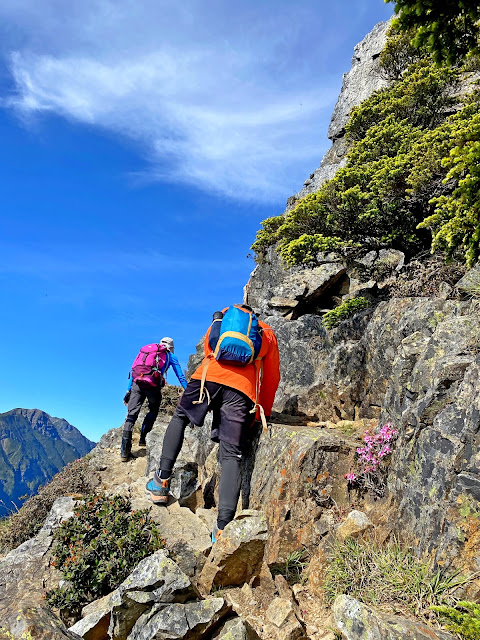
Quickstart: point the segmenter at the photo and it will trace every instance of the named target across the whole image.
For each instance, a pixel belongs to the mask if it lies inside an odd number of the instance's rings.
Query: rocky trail
[[[399,617],[392,622],[349,597],[337,601],[332,612],[326,608],[320,584],[329,538],[355,536],[375,526],[365,513],[352,509],[344,478],[367,421],[310,426],[272,423],[268,431],[252,433],[250,453],[245,460],[245,480],[236,517],[212,549],[210,535],[214,520],[218,473],[215,445],[208,439],[208,427],[187,429],[185,443],[175,469],[171,498],[167,507],[153,506],[145,492],[145,483],[156,467],[167,422],[158,421],[147,439],[147,449],[138,448],[136,435],[133,448],[134,458],[122,464],[119,454],[121,429],[114,429],[105,434],[89,456],[89,467],[98,480],[98,489],[110,496],[118,495],[130,498],[132,510],[149,508],[151,517],[158,523],[166,546],[143,560],[114,592],[83,608],[81,619],[68,628],[45,605],[44,593],[62,578],[51,564],[54,529],[73,513],[76,496],[59,497],[39,534],[8,554],[0,564],[0,638],[24,638],[104,640],[138,640],[190,638],[229,639],[334,640],[333,628],[345,630],[348,638],[373,637],[397,637],[423,638],[420,625]],[[293,552],[304,552],[304,577],[292,586],[280,572]],[[428,630],[430,640],[452,636]],[[414,629],[415,635],[403,636],[407,629]],[[386,536],[387,528],[379,522],[378,527]]]

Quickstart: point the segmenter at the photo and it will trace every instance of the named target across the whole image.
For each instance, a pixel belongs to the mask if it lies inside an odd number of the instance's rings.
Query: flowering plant
[[[391,445],[398,432],[394,428],[390,421],[381,427],[379,431],[375,433],[366,430],[363,438],[365,445],[356,449],[356,462],[359,469],[355,472],[351,471],[344,476],[347,480],[349,488],[363,488],[372,491],[380,496],[384,494],[384,483],[380,474],[380,468],[385,459],[392,451]]]

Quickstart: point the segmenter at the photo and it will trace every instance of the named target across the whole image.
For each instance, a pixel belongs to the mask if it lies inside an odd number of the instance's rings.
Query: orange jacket
[[[206,380],[219,383],[242,392],[254,402],[262,406],[266,415],[270,416],[275,395],[280,379],[278,343],[274,331],[269,325],[259,320],[259,325],[263,328],[262,345],[258,357],[262,360],[243,366],[236,366],[218,362],[212,355],[212,350],[209,345],[210,327],[205,337],[204,346],[205,356],[202,363],[190,378],[194,379],[201,379],[204,365],[208,362],[208,367],[206,375]],[[263,364],[263,373],[258,396],[256,391],[258,374]]]

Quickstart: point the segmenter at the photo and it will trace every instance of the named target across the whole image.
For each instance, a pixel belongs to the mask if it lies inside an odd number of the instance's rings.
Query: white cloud
[[[15,91],[4,102],[27,120],[36,114],[50,112],[80,123],[96,126],[140,143],[148,163],[137,172],[145,178],[179,182],[240,199],[281,200],[299,188],[304,177],[319,164],[329,118],[339,87],[322,86],[319,78],[312,79],[312,68],[298,62],[296,49],[314,30],[315,11],[289,9],[289,3],[276,3],[267,11],[267,3],[255,11],[249,1],[229,13],[223,2],[211,0],[200,3],[185,0],[181,3],[147,0],[135,4],[127,0],[89,0],[72,7],[58,0],[41,3],[7,0],[0,10],[0,17],[16,27],[23,36],[6,39]],[[312,43],[312,63],[320,50],[320,43]]]

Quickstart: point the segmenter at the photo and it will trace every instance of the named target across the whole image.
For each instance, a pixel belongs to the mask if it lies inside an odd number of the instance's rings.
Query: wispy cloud
[[[230,10],[219,1],[173,3],[165,0],[145,0],[135,6],[128,0],[87,0],[74,6],[48,0],[40,5],[32,0],[7,0],[0,8],[2,21],[15,26],[4,45],[14,83],[13,91],[3,102],[27,120],[41,113],[53,113],[79,123],[102,128],[139,143],[148,162],[138,173],[149,179],[180,182],[239,199],[279,200],[297,189],[307,172],[319,163],[328,118],[338,90],[338,77],[333,83],[328,75],[312,82],[312,69],[297,57],[304,39],[310,38],[312,65],[320,54],[321,43],[314,40],[317,12],[279,2],[257,8],[248,1]]]
[[[244,265],[228,260],[224,261],[206,258],[202,256],[195,257],[178,255],[168,255],[154,250],[128,251],[119,249],[108,251],[102,249],[97,251],[83,247],[76,251],[63,252],[55,246],[26,249],[20,246],[4,245],[0,244],[0,253],[2,257],[0,264],[0,276],[13,274],[48,280],[54,277],[67,280],[73,276],[122,276],[140,274],[145,277],[162,273],[194,272],[198,269],[233,273],[245,271]]]

